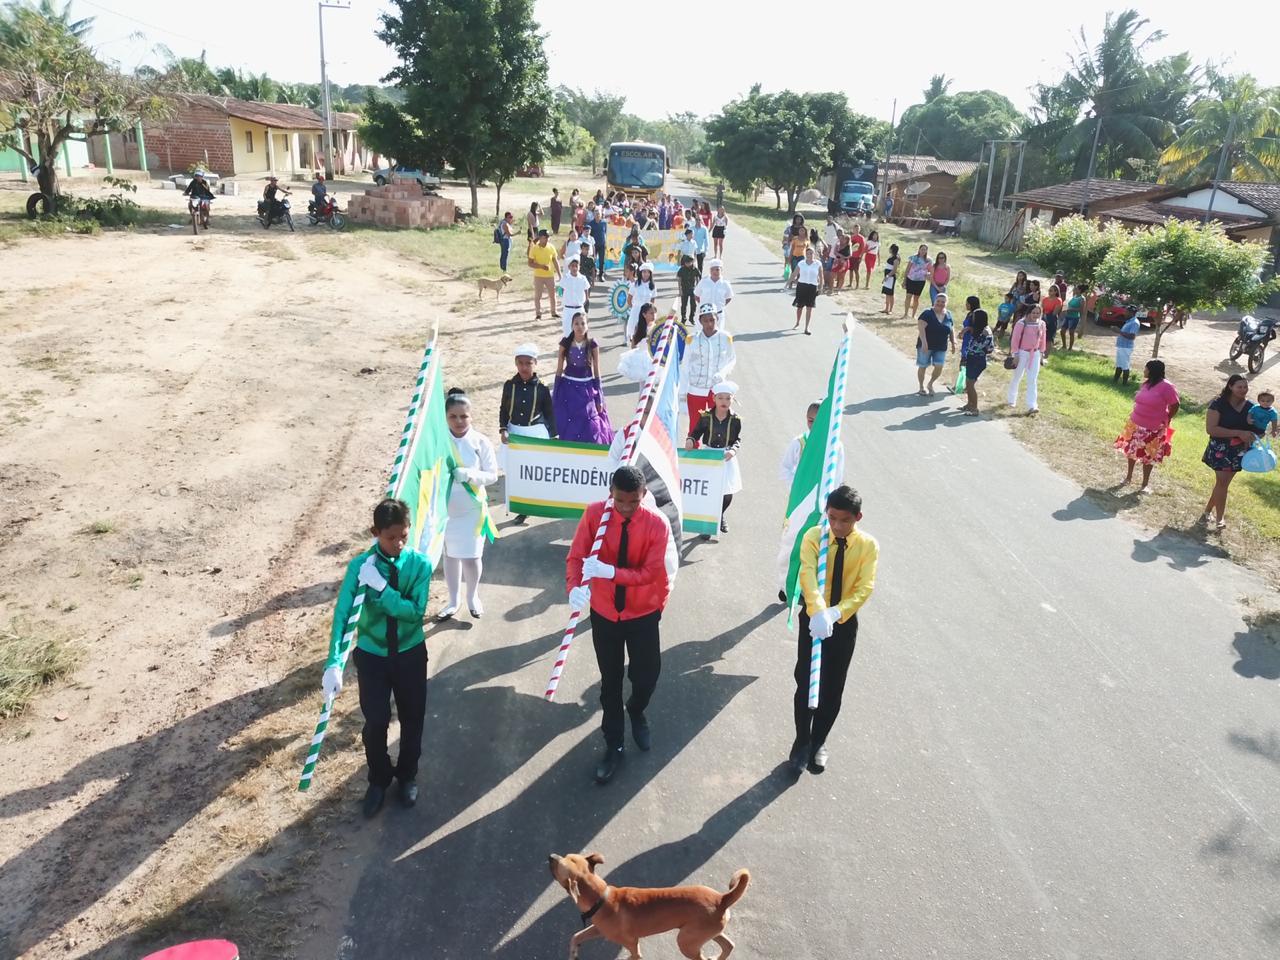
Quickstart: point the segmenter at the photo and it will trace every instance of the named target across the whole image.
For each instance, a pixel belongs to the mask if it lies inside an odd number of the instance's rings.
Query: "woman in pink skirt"
[[[1153,359],[1146,363],[1144,381],[1139,388],[1128,423],[1113,445],[1128,459],[1128,470],[1122,485],[1132,482],[1136,463],[1142,463],[1142,483],[1137,493],[1144,494],[1149,493],[1149,482],[1153,468],[1171,453],[1171,422],[1179,408],[1179,396],[1173,384],[1165,378],[1165,362]]]

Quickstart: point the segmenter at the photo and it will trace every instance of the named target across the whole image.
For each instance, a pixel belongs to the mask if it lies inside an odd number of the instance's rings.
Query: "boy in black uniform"
[[[556,430],[551,390],[539,380],[536,372],[538,349],[531,343],[524,343],[515,352],[516,375],[504,383],[499,412],[499,430],[501,443],[505,446],[510,435],[555,438]],[[515,521],[520,524],[526,519],[525,515],[516,515]],[[501,460],[505,470],[505,449]]]

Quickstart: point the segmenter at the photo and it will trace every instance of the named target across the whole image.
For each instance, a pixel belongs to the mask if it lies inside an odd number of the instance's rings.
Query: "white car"
[[[378,186],[382,186],[396,179],[414,179],[424,191],[439,189],[441,182],[439,177],[416,168],[402,165],[375,170],[371,177]]]

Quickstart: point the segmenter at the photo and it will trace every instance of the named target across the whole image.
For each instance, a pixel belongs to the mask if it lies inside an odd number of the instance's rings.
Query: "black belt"
[[[581,309],[583,305],[573,305],[563,304],[563,309]]]

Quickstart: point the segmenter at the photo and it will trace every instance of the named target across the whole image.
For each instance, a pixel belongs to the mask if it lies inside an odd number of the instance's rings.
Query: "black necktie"
[[[630,519],[623,519],[619,541],[617,557],[614,564],[615,568],[625,568],[627,564],[626,556],[629,540],[629,528]],[[620,614],[625,607],[626,593],[625,586],[615,585],[615,607]]]
[[[844,562],[847,543],[847,538],[837,538],[837,552],[831,568],[830,601],[829,606],[834,607],[842,600],[843,584]]]
[[[386,640],[389,657],[395,657],[398,653],[398,623],[395,618],[388,616],[386,630]],[[393,561],[389,560],[389,568],[387,576],[387,582],[389,587],[394,589],[398,588],[398,572]]]

